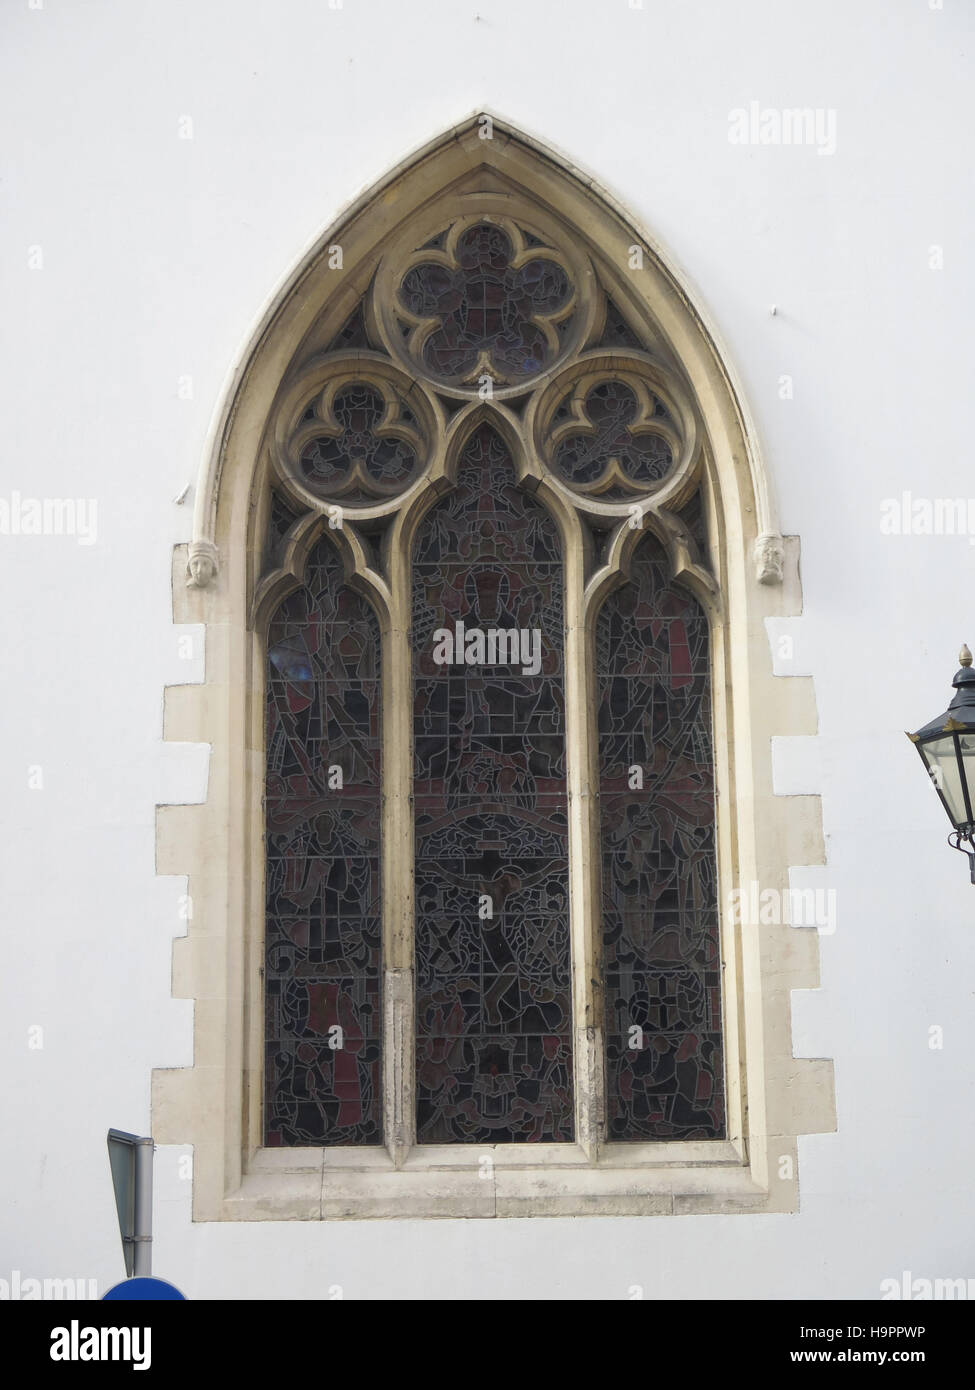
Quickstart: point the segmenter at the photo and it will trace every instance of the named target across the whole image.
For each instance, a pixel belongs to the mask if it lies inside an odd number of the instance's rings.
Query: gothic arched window
[[[289,538],[322,536],[292,570],[303,586],[279,603],[269,626],[266,824],[266,1143],[364,1145],[382,1143],[380,885],[380,764],[412,762],[412,855],[386,870],[387,891],[413,901],[403,959],[412,975],[412,1086],[399,1068],[416,1144],[572,1143],[576,1134],[576,1086],[587,1113],[606,1098],[608,1140],[721,1138],[725,1132],[707,617],[690,591],[673,582],[664,542],[687,523],[654,499],[698,507],[701,465],[683,389],[618,312],[578,249],[540,222],[514,221],[485,201],[478,213],[458,214],[380,265],[376,281],[327,352],[312,357],[278,413],[264,583],[282,576]],[[402,646],[384,653],[378,613],[408,608],[413,740],[395,744],[384,734],[376,671],[405,657]],[[576,681],[576,740],[566,745],[566,547],[590,551],[589,566],[621,586],[586,605],[585,568],[568,575],[583,626],[572,649]],[[591,749],[598,755],[601,807],[598,844],[584,805],[576,805],[577,906],[570,881],[569,786]],[[572,1008],[590,1008],[601,991],[607,1012],[586,1068],[578,1066]],[[572,991],[572,934],[597,963],[603,987]],[[338,542],[361,547],[361,595],[346,589]],[[582,682],[595,661],[599,702]],[[602,878],[601,911],[583,911]]]
[[[227,1217],[564,1214],[793,1209],[796,1135],[829,1120],[827,1064],[791,1058],[788,991],[815,983],[815,958],[790,927],[762,936],[727,906],[752,882],[788,883],[787,834],[806,851],[822,840],[814,809],[773,803],[768,732],[790,727],[768,663],[758,660],[767,617],[783,613],[784,551],[756,450],[714,344],[662,260],[605,201],[516,135],[489,121],[452,133],[354,208],[278,298],[229,402],[199,496],[182,619],[207,623],[208,702],[167,704],[167,736],[205,736],[213,748],[205,855],[189,871],[197,910],[175,976],[197,1000],[197,1063],[189,1073],[157,1073],[157,1107],[200,1146],[195,1211]],[[182,865],[195,852],[178,816],[161,817],[160,864]]]

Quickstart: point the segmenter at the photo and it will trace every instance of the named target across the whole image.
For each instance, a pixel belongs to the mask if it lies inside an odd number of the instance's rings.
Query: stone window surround
[[[269,307],[229,387],[203,463],[191,542],[174,553],[174,620],[206,625],[206,681],[165,691],[164,738],[211,745],[208,800],[201,806],[161,806],[158,811],[157,873],[188,874],[194,913],[187,934],[174,942],[173,995],[194,1000],[194,1066],[153,1074],[153,1133],[158,1143],[194,1145],[194,1220],[763,1212],[798,1210],[797,1135],[835,1129],[831,1062],[792,1057],[790,991],[818,985],[817,932],[783,926],[736,926],[721,914],[729,1140],[691,1143],[606,1144],[597,1113],[578,1113],[576,1145],[416,1146],[404,1106],[413,1061],[403,1030],[412,1007],[412,975],[394,964],[384,977],[387,1032],[386,1086],[402,1103],[387,1119],[385,1149],[265,1149],[261,1147],[261,947],[263,924],[260,793],[263,776],[260,615],[254,608],[253,539],[267,504],[267,426],[299,344],[304,359],[341,323],[367,288],[378,251],[410,217],[472,197],[528,206],[576,231],[630,316],[653,325],[687,384],[702,430],[701,467],[716,592],[706,600],[712,622],[720,901],[739,883],[787,890],[789,866],[824,862],[819,797],[776,797],[772,790],[771,737],[817,732],[811,679],[773,677],[765,620],[800,613],[797,538],[780,538],[756,437],[714,338],[660,251],[590,180],[500,121],[480,114],[426,147],[356,203],[316,245]],[[592,1027],[577,1029],[577,1066],[594,1066],[599,1039]],[[341,244],[346,271],[328,270],[329,248]],[[643,248],[643,269],[626,270],[633,245]],[[675,547],[675,570],[693,562]]]

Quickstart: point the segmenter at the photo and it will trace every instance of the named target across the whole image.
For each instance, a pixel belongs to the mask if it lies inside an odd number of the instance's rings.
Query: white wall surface
[[[972,389],[975,282],[971,150],[975,9],[960,0],[650,0],[409,0],[274,0],[2,0],[0,10],[1,495],[98,499],[97,539],[0,535],[3,943],[0,1276],[96,1278],[104,1290],[122,1270],[104,1138],[108,1126],[148,1132],[150,1070],[192,1061],[192,1004],[170,999],[170,956],[183,880],[154,877],[154,803],[204,797],[206,769],[197,749],[162,749],[162,687],[201,676],[201,662],[181,660],[170,605],[171,545],[188,539],[194,490],[180,507],[172,499],[196,474],[225,380],[272,291],[346,203],[412,150],[475,110],[488,108],[586,169],[668,248],[718,329],[757,422],[787,533],[801,536],[805,615],[793,625],[803,669],[814,675],[821,729],[818,754],[776,747],[777,788],[802,791],[818,767],[838,929],[822,940],[822,990],[794,996],[796,1054],[834,1057],[839,1132],[800,1140],[801,1213],[793,1217],[193,1225],[177,1148],[158,1150],[155,1269],[194,1297],[348,1297],[624,1298],[638,1284],[648,1297],[878,1297],[883,1278],[975,1276],[972,1164],[975,1141],[975,899],[963,859],[946,848],[947,822],[904,734],[945,708],[960,640],[975,644],[975,547],[967,536],[883,536],[880,502],[905,490],[930,498],[974,495]],[[729,111],[748,106],[834,108],[837,150],[729,144]],[[929,269],[930,246],[943,246],[944,269]],[[780,376],[793,377],[794,399],[779,399]],[[41,766],[44,787],[30,790],[28,767]],[[28,1047],[31,1026],[43,1027],[43,1049]],[[931,1026],[944,1028],[943,1049],[928,1046]]]

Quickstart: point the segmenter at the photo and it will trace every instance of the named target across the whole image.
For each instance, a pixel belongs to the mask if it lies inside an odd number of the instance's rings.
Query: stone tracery
[[[397,582],[426,583],[430,601],[470,615],[463,594],[509,571],[514,534],[497,525],[497,509],[547,529],[560,575],[558,530],[538,507],[524,511],[524,484],[562,502],[580,539],[598,529],[607,538],[589,572],[622,583],[645,525],[671,572],[692,571],[706,591],[711,580],[676,508],[697,495],[703,462],[694,413],[680,381],[634,337],[608,351],[593,342],[607,318],[607,301],[590,264],[506,216],[483,213],[452,220],[412,251],[388,254],[353,316],[360,342],[349,348],[350,334],[296,372],[269,430],[274,489],[265,554],[274,558],[258,592],[279,594],[303,579],[310,538],[331,530],[346,548],[346,567],[395,606]],[[421,854],[437,773],[427,766],[427,723],[448,718],[427,707],[435,690],[447,700],[448,685],[415,668],[417,846],[415,930],[418,1139],[458,1142],[571,1138],[571,1020],[567,944],[558,975],[536,974],[503,942],[515,927],[518,891],[500,914],[494,947],[458,975],[442,951],[443,940],[463,941],[468,871],[452,864],[458,849]],[[471,864],[498,860],[481,885],[490,895],[511,879],[531,898],[532,837],[495,785],[507,758],[502,707],[515,707],[525,676],[503,672],[486,683],[491,713],[464,723],[463,775],[494,789],[450,814],[472,817]],[[612,1086],[639,1074],[649,1100],[633,1109],[632,1134],[617,1117],[614,1138],[654,1137],[654,1091],[668,1094],[660,1136],[710,1137],[721,1132],[721,1119],[702,1120],[695,1108],[699,1072],[689,1065],[660,1077],[629,1052],[619,1014],[621,986],[615,976],[607,1028]],[[395,579],[374,529],[404,524],[418,504],[425,555],[457,550],[457,564],[475,566],[457,590],[399,534],[405,565]],[[267,1076],[273,1114],[294,1111],[301,1040],[273,1055],[299,1059]],[[627,986],[640,1020],[667,1013],[668,976],[653,984],[653,964],[643,963],[640,981]],[[365,1026],[350,1002],[358,985],[347,983],[343,1023],[337,990],[317,1024],[375,1036],[375,1005]],[[667,1046],[696,1052],[705,1013],[687,1000]],[[318,1069],[320,1140],[328,1144],[329,1114],[347,1113],[328,1067]],[[457,469],[473,447],[511,476],[470,473],[458,492]],[[444,492],[460,510],[450,541],[437,537]],[[566,840],[549,865],[549,900],[566,872]],[[514,796],[534,796],[539,770],[526,762]],[[426,610],[413,596],[413,648],[422,643]],[[339,1131],[337,1142],[370,1143],[368,1125]],[[625,786],[614,790],[617,817],[633,817]],[[592,636],[601,601],[590,594],[586,620]],[[716,1016],[712,986],[706,1013],[712,1049]],[[585,739],[594,739],[595,706],[585,714]],[[535,904],[535,930],[545,938],[545,913]],[[552,923],[565,925],[568,904],[564,897]],[[643,837],[634,835],[626,854],[640,856]],[[480,557],[489,521],[491,562]],[[711,1067],[709,1084],[721,1091],[720,1067]],[[695,681],[708,680],[706,647]],[[712,955],[717,949],[715,918],[709,928]],[[428,936],[442,943],[428,960]],[[492,824],[490,853],[480,844]],[[500,1000],[511,1036],[501,1029]],[[631,872],[621,859],[611,873]]]

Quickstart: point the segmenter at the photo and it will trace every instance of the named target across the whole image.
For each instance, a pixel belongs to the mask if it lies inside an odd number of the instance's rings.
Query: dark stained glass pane
[[[512,463],[498,434],[482,425],[463,452],[457,487],[423,521],[415,544],[413,573],[418,1139],[424,1143],[558,1142],[572,1139],[571,998],[567,895],[566,781],[562,665],[563,617],[561,550],[557,528],[546,513],[517,489]],[[505,645],[511,631],[517,635],[517,652]]]
[[[632,432],[638,413],[638,403],[632,390],[624,382],[609,380],[596,385],[586,396],[584,412],[593,430],[589,434],[569,434],[558,447],[555,458],[556,465],[566,481],[577,486],[598,484],[615,460],[627,480],[634,484],[646,485],[661,480],[672,467],[673,455],[667,440],[644,425]],[[653,414],[664,423],[671,419],[662,402],[655,399]],[[606,497],[627,496],[627,490],[615,486],[599,489]]]
[[[349,482],[358,479],[363,483],[398,484],[405,481],[415,466],[416,456],[410,444],[404,440],[377,433],[386,413],[386,403],[380,393],[367,384],[355,383],[336,392],[332,409],[338,428],[309,440],[301,452],[300,463],[303,480],[311,491],[326,497],[338,487],[347,493]]]
[[[414,316],[439,319],[439,324],[425,340],[422,357],[429,370],[444,381],[463,381],[485,360],[507,380],[514,381],[539,373],[551,358],[551,350],[537,318],[556,314],[570,299],[570,287],[567,273],[555,262],[540,255],[529,258],[518,269],[512,266],[514,251],[510,238],[500,227],[484,223],[469,227],[457,240],[455,265],[438,262],[416,264],[404,277],[400,290],[401,301]]]
[[[685,524],[698,552],[698,559],[706,562],[708,549],[707,526],[704,508],[704,499],[699,489],[691,499],[680,511],[679,515]]]
[[[333,547],[323,539],[309,557],[304,586],[281,603],[269,627],[267,656],[265,829],[266,859],[265,997],[266,1009],[265,1143],[270,1146],[379,1144],[382,1140],[380,1076],[381,1043],[380,802],[380,641],[377,619],[364,599],[343,586],[342,566]]]
[[[346,351],[358,348],[367,349],[371,346],[369,342],[365,322],[364,304],[360,301],[355,310],[329,345],[329,351]]]
[[[692,594],[669,581],[667,563],[659,543],[649,534],[636,551],[630,582],[606,599],[597,624],[604,962],[606,1001],[608,1133],[610,1140],[714,1139],[725,1135],[721,1018],[721,979],[715,859],[715,813],[708,620]]]
[[[628,325],[626,320],[618,308],[611,300],[607,300],[605,326],[600,342],[600,346],[623,346],[636,349],[643,349],[644,345]]]
[[[287,532],[297,519],[297,514],[276,491],[272,490],[270,512],[266,534],[264,554],[265,569],[277,568],[283,562]]]

